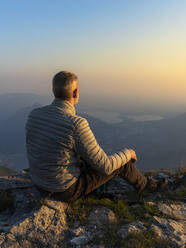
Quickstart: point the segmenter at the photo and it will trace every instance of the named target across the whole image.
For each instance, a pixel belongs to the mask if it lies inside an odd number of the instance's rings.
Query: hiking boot
[[[157,180],[148,177],[147,179],[147,183],[144,189],[144,191],[153,192],[163,190],[168,184],[168,179],[166,178],[164,178]]]

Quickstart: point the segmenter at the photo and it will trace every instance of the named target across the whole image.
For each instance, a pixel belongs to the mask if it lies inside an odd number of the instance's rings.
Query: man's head
[[[61,71],[54,76],[53,81],[53,91],[55,98],[59,98],[62,100],[66,100],[70,101],[73,105],[77,104],[79,99],[79,93],[78,80],[77,76],[73,73],[68,71]]]

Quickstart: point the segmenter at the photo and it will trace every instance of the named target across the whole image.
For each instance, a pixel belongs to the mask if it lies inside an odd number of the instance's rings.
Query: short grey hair
[[[53,91],[55,98],[59,98],[63,100],[67,100],[73,97],[73,92],[74,88],[73,87],[74,81],[78,81],[78,77],[73,73],[68,71],[59,71],[53,78],[52,83],[53,87]]]

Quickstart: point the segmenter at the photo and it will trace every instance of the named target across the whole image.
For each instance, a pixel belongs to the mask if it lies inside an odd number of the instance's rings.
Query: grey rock
[[[129,191],[134,191],[134,187],[129,184],[126,180],[119,178],[113,178],[115,179],[111,179],[113,180],[107,183],[107,193],[113,194],[116,195],[118,194],[121,195]]]
[[[183,179],[184,177],[184,175],[180,175],[179,178],[179,179]]]
[[[167,178],[168,180],[169,176],[163,173],[159,173],[157,174],[156,174],[152,177],[155,179],[160,179]]]
[[[154,216],[152,220],[151,219],[152,223],[150,229],[154,231],[154,232],[160,239],[164,239],[168,240],[175,245],[175,244],[179,246],[181,248],[185,248],[186,238],[186,221],[180,221],[182,220],[177,221],[170,219],[166,219],[155,216]]]
[[[19,240],[19,244],[21,248],[33,248],[33,243],[27,240]]]
[[[83,235],[76,237],[75,237],[69,242],[73,245],[86,245],[92,238],[90,234],[91,233],[84,233]]]
[[[67,230],[66,215],[65,211],[68,205],[64,203],[53,200],[55,199],[47,198],[43,199],[40,194],[35,187],[31,184],[21,185],[25,179],[25,175],[20,175],[16,175],[12,184],[9,177],[0,177],[0,186],[1,190],[4,188],[12,191],[12,193],[15,197],[15,203],[14,201],[15,208],[13,212],[8,210],[0,213],[0,228],[1,232],[0,237],[0,248],[21,247],[54,247],[59,241],[64,239],[65,230]],[[2,183],[6,181],[7,181],[3,187]],[[15,183],[17,179],[18,183]],[[52,239],[52,245],[50,244]]]
[[[21,248],[20,244],[19,244],[13,234],[9,233],[5,235],[6,234],[3,234],[4,236],[4,238],[3,242],[0,243],[1,245],[0,247],[5,248]]]
[[[0,236],[0,246],[5,240],[5,233],[1,233]]]
[[[174,203],[167,205],[169,204],[163,203],[159,203],[158,206],[158,208],[162,213],[167,215],[171,217],[172,218],[180,220],[186,220],[186,203],[181,203],[177,204],[179,203],[173,204]]]
[[[139,222],[133,222],[129,224],[122,226],[119,232],[120,236],[121,234],[122,239],[125,239],[129,234],[139,232],[137,233],[142,232],[143,232],[147,229],[146,228],[142,222],[138,221]]]
[[[168,236],[164,234],[163,229],[159,226],[152,223],[150,228],[158,237],[158,238],[162,239],[166,239],[167,237]]]
[[[89,218],[89,225],[96,227],[100,227],[108,225],[117,221],[117,219],[115,213],[111,210],[105,207],[97,207],[90,213]]]
[[[81,226],[73,230],[72,229],[72,233],[76,236],[79,236],[81,234],[82,235],[85,231],[85,227]]]
[[[168,178],[168,182],[171,183],[175,182],[176,179],[172,178]]]
[[[42,247],[51,248],[72,247],[111,247],[105,243],[99,246],[90,243],[95,236],[102,239],[111,224],[118,223],[118,219],[113,211],[107,207],[99,206],[93,206],[89,215],[87,221],[84,225],[78,221],[71,222],[68,216],[68,204],[55,200],[50,197],[44,197],[31,182],[28,173],[24,173],[7,177],[0,177],[0,190],[10,190],[14,197],[14,211],[8,209],[0,214],[0,248],[19,248],[23,247],[27,248]],[[186,242],[186,204],[182,202],[177,203],[159,202],[162,198],[161,193],[153,193],[148,196],[146,203],[152,206],[157,206],[162,213],[167,216],[167,219],[154,216],[150,221],[150,230],[154,231],[160,239],[168,239],[174,245],[183,248]],[[114,194],[118,197],[123,195],[127,196],[126,192],[134,190],[127,182],[119,178],[116,178],[107,184],[107,192]],[[119,232],[122,239],[126,238],[128,234],[135,232],[142,232],[147,230],[143,222],[137,221],[122,226]],[[184,190],[184,184],[180,186]],[[179,189],[176,187],[175,192]]]

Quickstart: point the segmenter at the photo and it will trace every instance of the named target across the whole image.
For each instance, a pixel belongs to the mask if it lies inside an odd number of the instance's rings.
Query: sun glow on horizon
[[[81,94],[94,96],[104,94],[104,98],[109,97],[113,100],[135,97],[148,102],[167,104],[186,104],[186,74],[185,70],[186,46],[186,14],[186,2],[182,0],[177,1],[173,0],[151,1],[144,0],[140,1],[127,1],[115,0],[89,2],[82,0],[77,2],[73,0],[66,2],[56,1],[52,3],[46,0],[44,8],[41,0],[27,3],[21,0],[16,4],[9,1],[4,2],[0,11],[0,25],[2,29],[1,51],[0,88],[1,93],[6,92],[31,92],[47,94],[51,91],[51,79],[56,72],[66,69],[74,72],[78,75],[80,80]]]

